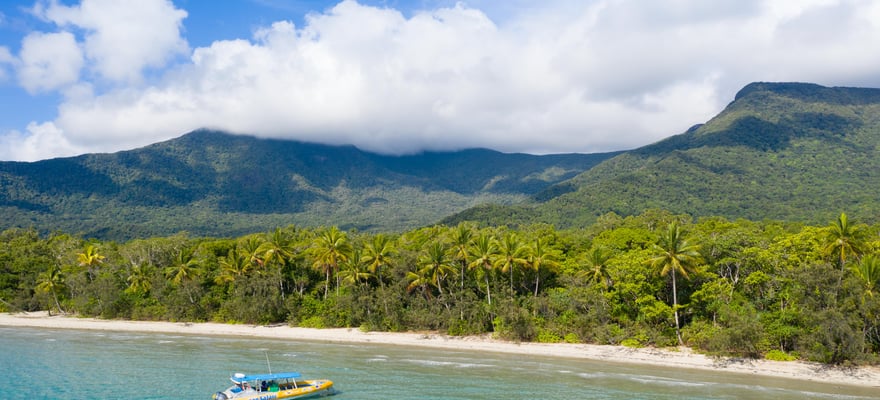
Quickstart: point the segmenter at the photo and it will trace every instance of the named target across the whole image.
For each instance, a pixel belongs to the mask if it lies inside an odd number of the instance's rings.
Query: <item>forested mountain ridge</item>
[[[105,239],[122,239],[170,234],[181,231],[210,236],[236,235],[293,223],[307,225],[336,225],[346,228],[385,230],[407,229],[432,223],[447,215],[482,202],[512,203],[590,168],[615,153],[590,155],[578,154],[537,156],[524,154],[508,154],[482,149],[400,156],[386,156],[364,152],[352,146],[332,146],[233,135],[200,129],[175,139],[134,150],[108,154],[94,154],[32,162],[0,162],[0,217],[4,227],[34,227],[43,231],[62,230]]]
[[[465,211],[443,221],[452,224],[465,219],[491,224],[513,224],[540,221],[566,227],[590,225],[598,216],[611,212],[623,215],[636,215],[648,209],[660,209],[697,216],[718,216],[756,220],[771,219],[818,223],[829,220],[842,211],[863,216],[872,222],[880,212],[880,142],[880,89],[830,87],[801,83],[755,83],[745,86],[721,113],[704,124],[693,127],[686,132],[612,158],[572,179],[553,186],[533,197],[533,203],[511,206],[483,206]]]

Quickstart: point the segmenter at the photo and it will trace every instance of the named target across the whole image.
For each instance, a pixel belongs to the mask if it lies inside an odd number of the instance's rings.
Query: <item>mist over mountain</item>
[[[544,155],[508,154],[482,149],[388,157],[363,151],[351,146],[330,146],[292,141],[263,139],[204,130],[135,150],[38,161],[0,163],[0,213],[4,227],[34,227],[42,231],[57,230],[108,239],[121,239],[171,234],[182,231],[209,236],[238,235],[290,224],[376,231],[400,231],[439,222],[449,224],[467,220],[493,225],[549,223],[561,228],[587,226],[604,214],[633,215],[655,208],[688,215],[823,223],[844,212],[868,221],[877,221],[880,211],[880,89],[828,87],[804,83],[755,83],[745,86],[719,115],[678,135],[637,149],[621,153]]]

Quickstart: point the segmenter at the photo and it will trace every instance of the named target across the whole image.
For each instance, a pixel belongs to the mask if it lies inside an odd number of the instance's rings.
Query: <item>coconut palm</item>
[[[267,235],[266,239],[256,250],[256,254],[259,254],[262,261],[267,267],[272,266],[277,266],[280,273],[278,274],[281,299],[283,302],[285,297],[284,290],[284,283],[283,274],[284,268],[296,250],[293,238],[278,227],[271,234]]]
[[[279,228],[276,228],[271,234],[267,234],[265,241],[258,246],[255,253],[260,254],[262,260],[266,263],[286,264],[288,260],[295,253],[295,244],[292,237]]]
[[[56,266],[53,266],[46,271],[39,274],[37,278],[37,284],[35,288],[37,291],[45,293],[51,293],[56,307],[60,313],[65,313],[60,304],[58,297],[58,292],[62,291],[66,286],[64,276],[60,268]]]
[[[611,257],[611,253],[600,247],[595,247],[587,253],[586,261],[588,269],[580,272],[578,276],[592,282],[602,283],[606,290],[613,285],[613,281],[608,270],[607,262]]]
[[[198,260],[194,256],[195,252],[194,249],[185,249],[180,250],[177,254],[172,264],[164,269],[165,277],[170,280],[172,286],[181,286],[191,281],[202,274]],[[195,300],[189,290],[186,291],[191,304],[195,304]]]
[[[85,248],[83,253],[77,254],[78,266],[85,267],[88,273],[89,280],[94,280],[94,272],[97,267],[102,264],[105,257],[99,253],[97,248],[93,245],[90,244]]]
[[[448,248],[444,243],[436,241],[429,244],[424,254],[418,260],[419,265],[425,273],[424,275],[430,278],[430,284],[438,289],[441,295],[443,293],[442,282],[448,275],[453,274],[455,270],[448,255]]]
[[[102,263],[105,257],[98,252],[97,248],[93,245],[88,245],[84,250],[84,252],[77,255],[77,259],[80,266],[93,266]]]
[[[690,243],[684,237],[678,224],[673,222],[668,225],[666,231],[661,234],[658,242],[653,247],[655,256],[647,261],[662,277],[671,275],[673,294],[673,307],[677,336],[679,344],[683,344],[680,332],[680,326],[677,297],[677,273],[688,280],[689,274],[695,272],[698,265],[702,260],[699,250],[699,246]]]
[[[128,293],[137,294],[139,295],[149,293],[152,287],[152,283],[150,275],[150,266],[145,263],[140,264],[132,264],[129,273],[129,275],[126,280],[130,285],[124,290]]]
[[[252,266],[251,270],[257,273],[264,273],[263,268],[266,262],[263,260],[264,254],[260,251],[265,241],[263,235],[249,235],[238,242],[237,249],[241,254],[247,258],[247,260]]]
[[[341,264],[339,274],[342,284],[354,286],[359,284],[363,284],[369,281],[373,276],[368,270],[369,266],[365,261],[363,256],[362,250],[358,249],[354,249],[348,259]]]
[[[170,280],[173,285],[179,285],[187,281],[189,281],[200,275],[199,264],[197,260],[194,256],[195,252],[194,249],[181,249],[177,254],[172,265],[166,267],[164,271],[166,276]]]
[[[426,297],[430,297],[430,292],[426,290],[426,287],[430,285],[432,279],[427,268],[421,268],[415,271],[408,271],[406,274],[406,279],[408,283],[406,290],[410,293],[417,288],[421,289]]]
[[[494,268],[494,263],[498,253],[497,240],[491,235],[486,233],[482,233],[475,238],[469,248],[470,262],[467,269],[479,271],[483,275],[485,279],[487,300],[487,304],[491,305],[491,291],[489,278]]]
[[[528,264],[526,251],[528,250],[521,242],[515,233],[509,231],[499,243],[498,248],[498,255],[495,261],[495,267],[499,269],[502,273],[509,273],[510,279],[510,287],[512,294],[514,289],[513,280],[515,269]]]
[[[837,263],[839,268],[843,269],[846,265],[848,258],[856,257],[862,253],[865,247],[865,242],[867,237],[867,233],[863,226],[857,225],[853,225],[849,222],[846,214],[842,212],[835,222],[829,225],[826,240],[827,244],[825,248],[826,254],[834,257]]]
[[[537,238],[533,246],[528,249],[528,263],[535,271],[535,283],[534,296],[537,297],[539,289],[540,277],[542,269],[554,269],[559,266],[558,259],[558,253],[553,250],[546,242],[546,240],[542,238]]]
[[[865,294],[873,298],[875,290],[880,286],[880,257],[870,254],[861,258],[858,263],[852,265],[851,268],[852,272],[860,279],[865,288]]]
[[[325,274],[325,285],[324,298],[326,299],[329,289],[329,281],[331,274],[335,274],[339,267],[339,264],[347,259],[352,249],[346,234],[334,226],[329,229],[324,230],[315,240],[311,249],[314,256],[314,261],[313,266]],[[337,295],[339,286],[339,279],[337,275]]]
[[[471,225],[465,223],[461,223],[453,230],[450,236],[452,248],[452,257],[460,265],[460,288],[464,288],[465,270],[468,266],[470,257],[469,248],[473,240],[473,229]]]
[[[393,256],[397,253],[394,242],[390,238],[383,234],[378,234],[373,236],[372,240],[365,245],[364,251],[363,260],[368,266],[369,270],[377,279],[384,289],[384,281],[382,278],[382,268],[391,264]]]
[[[218,284],[234,283],[236,280],[250,272],[255,265],[251,262],[249,254],[237,247],[229,250],[226,256],[219,257],[218,262],[220,267],[220,271],[214,281]]]

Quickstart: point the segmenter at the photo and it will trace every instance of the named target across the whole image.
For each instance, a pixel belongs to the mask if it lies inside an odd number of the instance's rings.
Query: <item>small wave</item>
[[[426,366],[446,366],[460,368],[488,368],[495,367],[495,365],[489,364],[474,363],[458,362],[449,361],[427,360],[417,360],[409,359],[403,361]]]
[[[591,372],[587,373],[577,373],[576,375],[583,378],[588,379],[603,379],[609,377],[613,375],[607,373],[601,372]]]
[[[670,378],[646,375],[622,375],[626,379],[644,384],[668,386],[680,386],[697,387],[706,386],[707,382],[694,382]]]
[[[616,379],[630,381],[648,385],[675,386],[700,387],[709,385],[711,383],[703,382],[695,382],[657,376],[645,375],[619,374],[600,372],[585,372],[575,374],[583,379]]]

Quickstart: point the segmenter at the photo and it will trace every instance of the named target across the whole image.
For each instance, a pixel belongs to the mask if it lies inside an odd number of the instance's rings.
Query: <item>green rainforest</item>
[[[113,319],[188,321],[210,321],[244,324],[284,324],[311,328],[348,327],[368,331],[437,331],[452,335],[488,334],[511,341],[564,342],[666,347],[682,344],[712,355],[781,360],[799,359],[848,365],[877,363],[880,346],[880,225],[862,224],[844,214],[824,225],[707,217],[699,218],[651,209],[635,216],[602,215],[590,226],[564,230],[541,224],[512,228],[478,226],[467,222],[452,226],[436,225],[395,234],[348,231],[334,227],[304,228],[293,225],[233,238],[190,237],[187,233],[121,242],[92,240],[60,232],[45,234],[33,229],[8,229],[0,234],[0,311],[40,311]]]

